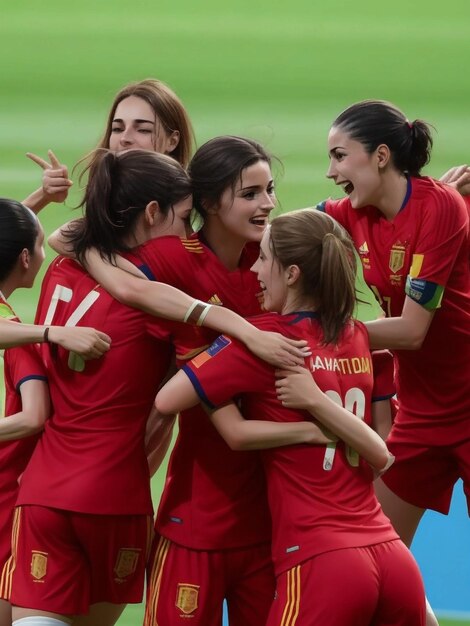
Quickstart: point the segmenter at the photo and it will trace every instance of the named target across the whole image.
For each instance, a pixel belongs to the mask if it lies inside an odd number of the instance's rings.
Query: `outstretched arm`
[[[311,352],[305,347],[308,342],[288,339],[276,333],[267,333],[259,330],[233,311],[223,307],[210,305],[199,301],[169,285],[137,278],[134,274],[136,268],[124,259],[119,260],[120,266],[132,269],[132,274],[103,260],[96,250],[89,250],[86,255],[88,271],[111,295],[124,304],[138,308],[150,314],[178,321],[206,326],[240,340],[259,357],[274,365],[301,363]]]
[[[425,338],[434,315],[434,311],[428,310],[407,296],[406,297],[401,316],[397,317],[383,318],[371,321],[365,323],[369,336],[369,340],[371,349],[381,349],[385,348],[392,349],[415,350],[420,349]]]
[[[41,431],[47,418],[49,417],[51,407],[47,382],[43,380],[31,379],[22,383],[20,387],[22,406],[21,411],[6,418],[0,419],[0,441],[5,441],[28,437]]]
[[[389,465],[392,458],[385,443],[376,432],[355,415],[338,404],[320,390],[310,372],[304,367],[295,367],[277,372],[276,390],[279,399],[285,407],[306,410],[316,419],[337,436],[350,446],[376,470],[384,471]]]
[[[110,348],[111,340],[109,336],[92,328],[83,327],[44,326],[28,324],[20,324],[0,317],[0,348],[8,348],[33,343],[40,343],[47,342],[56,344],[87,359],[99,358]]]

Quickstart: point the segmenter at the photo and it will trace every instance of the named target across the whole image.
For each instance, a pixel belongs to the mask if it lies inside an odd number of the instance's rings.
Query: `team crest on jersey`
[[[396,273],[402,269],[404,264],[406,249],[406,245],[400,242],[396,242],[391,249],[389,261],[389,267],[392,272]]]
[[[114,569],[117,578],[117,582],[124,582],[124,579],[133,574],[136,570],[140,554],[140,550],[136,549],[123,548],[119,550]]]
[[[184,615],[189,615],[198,609],[198,598],[200,586],[190,584],[178,583],[177,588],[177,592],[175,605]]]
[[[47,571],[48,553],[32,550],[31,567],[31,575],[35,582],[45,582],[42,580],[46,575]]]

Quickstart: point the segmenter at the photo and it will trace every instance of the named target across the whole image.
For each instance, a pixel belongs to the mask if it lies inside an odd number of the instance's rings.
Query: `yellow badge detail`
[[[31,567],[31,574],[35,582],[44,582],[42,579],[46,576],[47,570],[48,553],[36,551],[32,550]]]
[[[196,585],[178,583],[177,587],[176,606],[179,610],[186,615],[193,613],[198,607],[198,598],[200,586]]]
[[[412,258],[412,263],[409,274],[411,278],[417,278],[420,274],[422,267],[424,259],[424,255],[420,254],[414,254]]]
[[[133,574],[136,570],[140,554],[140,550],[124,548],[119,550],[114,569],[114,571],[118,579],[122,580]]]
[[[404,263],[405,255],[405,250],[406,250],[405,246],[399,243],[395,243],[392,247],[390,255],[389,263],[389,267],[391,271],[395,273],[399,271],[403,267]]]

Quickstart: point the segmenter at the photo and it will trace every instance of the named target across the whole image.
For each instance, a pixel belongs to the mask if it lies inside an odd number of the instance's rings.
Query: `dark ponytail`
[[[365,100],[352,105],[340,114],[333,123],[332,127],[340,128],[353,139],[360,142],[370,155],[379,145],[386,144],[390,150],[394,166],[402,173],[407,173],[412,176],[419,176],[423,167],[429,162],[433,143],[430,124],[418,119],[411,123],[398,108],[389,102],[378,100]]]
[[[152,152],[140,150],[133,150],[117,153],[101,149],[99,157],[94,159],[89,170],[89,176],[83,199],[79,206],[84,207],[84,219],[76,221],[66,235],[77,258],[82,262],[85,251],[92,247],[97,248],[105,258],[111,259],[114,253],[130,249],[124,242],[132,234],[139,217],[151,201],[158,201],[159,211],[164,217],[173,211],[173,205],[191,194],[191,185],[188,176],[180,164],[170,157]]]

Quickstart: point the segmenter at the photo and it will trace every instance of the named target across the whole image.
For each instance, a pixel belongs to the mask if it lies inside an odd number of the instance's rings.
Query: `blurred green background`
[[[14,3],[0,0],[0,64],[1,70],[0,195],[22,199],[41,183],[41,170],[24,156],[27,150],[45,156],[50,147],[69,167],[94,147],[102,131],[111,100],[118,89],[128,82],[154,76],[168,83],[184,101],[194,123],[198,144],[213,136],[227,133],[251,136],[263,142],[284,163],[284,172],[277,171],[277,192],[282,211],[307,206],[338,191],[324,178],[327,165],[326,137],[331,121],[349,103],[368,97],[389,99],[405,111],[409,119],[424,118],[436,127],[435,148],[427,173],[438,176],[452,165],[468,161],[470,84],[468,79],[470,52],[470,2],[457,0],[446,5],[442,0],[378,2],[370,0],[316,2],[312,0],[270,1],[239,0],[235,3],[181,0],[112,0],[71,2],[20,0]],[[67,205],[51,205],[40,215],[47,233],[68,218],[80,195],[77,180]],[[39,280],[34,291],[20,291],[12,297],[12,305],[26,322],[33,318]],[[131,610],[121,624],[138,624],[141,608]]]

